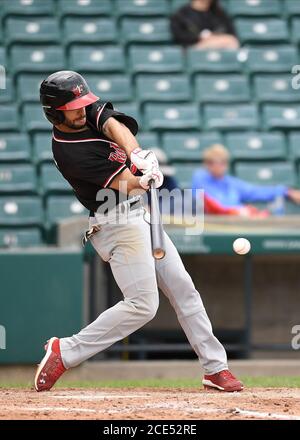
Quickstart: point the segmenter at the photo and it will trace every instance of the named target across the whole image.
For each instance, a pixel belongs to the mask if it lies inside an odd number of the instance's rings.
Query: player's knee
[[[159,304],[159,300],[158,293],[153,294],[147,293],[139,297],[134,299],[133,301],[136,311],[140,316],[144,323],[148,322],[154,318],[157,312]]]

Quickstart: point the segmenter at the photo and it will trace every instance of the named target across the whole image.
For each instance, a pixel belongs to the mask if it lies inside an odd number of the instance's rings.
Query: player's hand
[[[154,166],[147,169],[147,170],[140,179],[139,181],[140,185],[143,189],[148,190],[149,188],[149,183],[153,178],[155,188],[160,188],[163,183],[164,178],[162,173],[159,169],[158,167]]]
[[[159,167],[159,164],[157,158],[155,154],[152,150],[143,150],[139,147],[137,148],[131,152],[130,159],[133,165],[135,165],[137,169],[145,173],[152,167]]]

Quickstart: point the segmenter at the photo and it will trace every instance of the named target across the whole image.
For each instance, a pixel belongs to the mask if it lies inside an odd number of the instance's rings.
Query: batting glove
[[[164,178],[162,173],[159,169],[159,168],[154,166],[150,170],[149,167],[147,171],[142,177],[141,176],[139,181],[140,185],[143,189],[148,190],[149,188],[149,183],[153,178],[155,188],[160,188],[163,183]]]
[[[137,148],[131,152],[130,159],[133,165],[135,165],[137,169],[145,173],[152,167],[156,167],[158,168],[159,166],[157,158],[155,154],[152,150],[143,150],[139,147]]]

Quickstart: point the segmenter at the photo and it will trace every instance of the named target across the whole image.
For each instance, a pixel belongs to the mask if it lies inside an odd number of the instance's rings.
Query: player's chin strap
[[[86,244],[93,235],[100,231],[101,227],[101,225],[96,225],[98,224],[94,225],[89,229],[87,231],[86,230],[82,239],[82,245],[85,246]]]

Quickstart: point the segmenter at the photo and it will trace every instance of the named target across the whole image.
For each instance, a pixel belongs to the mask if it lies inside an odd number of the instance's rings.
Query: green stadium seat
[[[7,228],[3,229],[0,229],[0,248],[14,248],[33,247],[42,245],[42,240],[41,233],[40,229],[36,228]]]
[[[34,15],[40,16],[53,15],[55,11],[54,10],[54,4],[53,0],[2,0],[2,9],[1,14],[4,19],[10,16],[36,16]]]
[[[0,84],[0,104],[4,103],[8,103],[13,101],[14,99],[13,89],[12,78],[8,76],[6,76],[5,81],[5,88],[3,89]],[[1,71],[0,74],[1,76]],[[0,81],[1,83],[1,78]]]
[[[234,168],[236,176],[244,180],[252,183],[270,185],[276,185],[278,184],[294,186],[296,182],[296,176],[294,167],[292,163],[288,162],[273,162],[251,163],[237,163]]]
[[[117,15],[122,16],[145,16],[149,15],[151,16],[155,16],[159,15],[164,16],[169,14],[169,2],[166,0],[116,0],[116,11]]]
[[[105,76],[101,75],[87,74],[85,77],[92,91],[104,101],[109,101],[113,102],[117,101],[122,102],[131,101],[133,96],[130,78],[124,75],[109,75]]]
[[[44,113],[40,104],[31,103],[27,103],[23,105],[23,109],[22,113],[23,117],[23,125],[24,129],[30,132],[35,131],[39,131],[39,130],[43,131],[45,130],[49,131],[49,127],[51,127],[49,122],[44,115]]]
[[[88,214],[86,208],[73,196],[49,196],[47,200],[46,215],[48,225],[52,226],[58,222],[67,218],[78,217],[86,216]]]
[[[17,83],[18,98],[22,103],[27,102],[40,102],[40,94],[39,92],[41,83],[45,79],[45,75],[41,74],[35,74],[23,73],[18,76]]]
[[[71,70],[83,72],[123,72],[126,68],[125,57],[122,48],[119,46],[104,46],[100,48],[85,47],[79,46],[72,46],[70,52],[70,59],[69,66]]]
[[[22,133],[0,132],[0,162],[7,161],[29,161],[31,157],[30,143],[28,135],[26,133]]]
[[[129,58],[130,68],[133,73],[167,73],[180,72],[184,69],[183,62],[183,56],[181,48],[170,46],[131,46],[129,50]]]
[[[183,6],[187,4],[187,0],[171,0],[171,7],[172,11],[176,11],[177,10]]]
[[[0,46],[0,66],[6,66],[6,54],[5,47]],[[1,37],[0,40],[1,42]]]
[[[299,205],[294,203],[290,200],[289,199],[285,199],[284,204],[284,211],[286,215],[300,215],[300,207]]]
[[[198,106],[197,104],[167,104],[160,103],[156,104],[146,104],[145,109],[145,123],[146,129],[154,130],[158,129],[171,130],[175,129],[176,130],[199,129],[200,125],[200,116]]]
[[[138,123],[140,128],[142,127],[142,116],[140,112],[138,104],[135,102],[125,103],[123,102],[119,103],[115,102],[114,105],[114,109],[115,109],[134,118]]]
[[[184,133],[167,133],[169,132],[163,134],[163,148],[167,155],[170,161],[200,161],[204,149],[214,144],[218,144],[222,143],[222,138],[220,132],[209,132],[205,133],[193,132],[188,131]]]
[[[206,129],[211,130],[237,130],[247,129],[249,130],[258,128],[258,114],[257,107],[253,104],[238,104],[232,105],[228,104],[220,105],[206,104],[204,107],[204,122]]]
[[[5,48],[0,46],[0,74],[2,79],[3,77],[3,75],[6,64],[6,59]],[[0,78],[0,90],[1,89],[3,89],[3,84],[2,86],[3,79],[2,80],[2,82]]]
[[[187,101],[191,99],[191,94],[189,78],[187,76],[179,74],[171,75],[164,75],[142,74],[137,77],[136,83],[137,99],[142,102],[149,102],[154,101],[158,102],[171,101]]]
[[[131,43],[135,42],[144,43],[163,43],[170,42],[171,38],[169,26],[169,20],[166,18],[149,18],[148,20],[145,18],[124,18],[121,22],[122,41],[126,43]]]
[[[64,178],[58,170],[53,164],[41,164],[41,171],[40,178],[41,188],[44,194],[64,192],[64,193],[68,192],[72,192],[72,189],[70,185]]]
[[[247,43],[267,43],[269,44],[287,42],[289,41],[289,36],[287,24],[284,20],[280,19],[244,19],[236,19],[235,22],[236,29],[240,40],[242,44]]]
[[[279,104],[265,104],[262,109],[263,123],[264,128],[268,130],[279,129],[298,129],[300,125],[300,105],[294,104],[287,105]]]
[[[52,132],[46,132],[44,133],[34,133],[33,138],[33,160],[37,163],[43,162],[46,161],[52,161],[53,159],[52,146]]]
[[[199,168],[200,164],[176,164],[175,167],[175,177],[177,181],[180,188],[183,189],[190,189],[192,184],[192,177],[196,169]]]
[[[42,203],[40,198],[35,196],[2,196],[0,199],[0,226],[20,226],[35,225],[39,226],[43,224],[43,214]]]
[[[299,43],[300,41],[300,18],[297,17],[292,19],[291,32],[292,39],[295,43]]]
[[[27,18],[8,18],[6,21],[6,41],[8,44],[15,43],[37,43],[41,44],[46,43],[56,43],[61,41],[60,33],[60,29],[56,20],[51,18],[37,17]]]
[[[291,158],[292,159],[298,162],[299,162],[300,158],[300,133],[299,131],[297,132],[292,132],[290,133],[288,138],[289,148],[289,154]]]
[[[7,130],[17,131],[19,128],[19,122],[18,113],[16,105],[12,104],[5,104],[7,105],[2,104],[1,106],[0,104],[0,131],[9,131]]]
[[[225,146],[229,149],[232,160],[273,160],[280,159],[285,160],[287,156],[287,153],[284,136],[282,132],[261,133],[257,132],[236,132],[225,134]]]
[[[246,102],[250,100],[250,91],[248,81],[246,77],[241,75],[197,75],[195,81],[195,98],[201,102]]]
[[[188,68],[190,72],[199,72],[203,73],[207,72],[218,73],[227,73],[240,72],[242,68],[242,65],[239,59],[239,51],[233,50],[199,50],[191,48],[187,50],[187,60]]]
[[[0,167],[0,193],[22,193],[27,192],[35,193],[37,188],[36,181],[36,176],[35,169],[32,165],[26,164],[11,164],[3,165],[3,163]]]
[[[10,67],[13,73],[26,72],[51,72],[65,69],[64,51],[60,46],[46,46],[14,45],[11,49],[11,60]]]
[[[290,72],[293,65],[297,64],[298,56],[296,47],[292,46],[273,46],[275,47],[261,48],[249,48],[247,51],[247,55],[246,66],[250,73],[260,72],[264,73],[265,72]]]
[[[280,16],[282,11],[281,4],[281,0],[265,0],[261,1],[251,0],[229,0],[227,3],[228,7],[228,11],[231,16]]]
[[[142,132],[137,135],[137,137],[138,141],[142,148],[145,149],[157,148],[161,148],[159,138],[157,133],[153,132]]]
[[[284,5],[284,9],[286,14],[291,17],[298,15],[300,16],[300,4],[299,0],[285,0]]]
[[[93,18],[95,17],[87,18],[74,18],[68,17],[63,20],[63,29],[64,41],[66,44],[75,43],[113,43],[117,41],[117,34],[116,25],[113,19],[107,18]]]
[[[256,75],[254,78],[254,92],[256,100],[260,102],[300,102],[300,94],[295,92],[292,86],[291,75],[289,74],[271,75],[264,74],[260,75]]]
[[[93,16],[104,16],[111,15],[113,11],[111,0],[100,0],[102,1],[96,0],[58,0],[58,14],[63,17],[66,16],[83,16],[87,15],[92,17]]]

